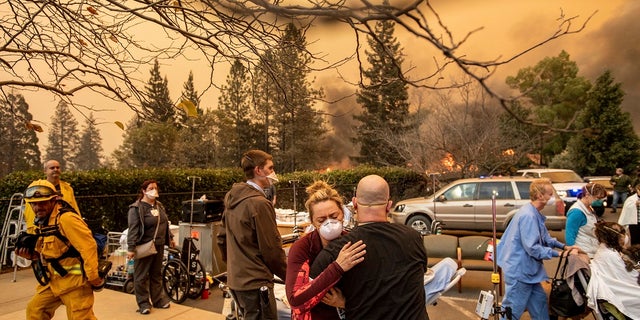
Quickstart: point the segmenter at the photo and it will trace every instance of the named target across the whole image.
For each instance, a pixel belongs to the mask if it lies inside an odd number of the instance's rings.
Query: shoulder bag
[[[549,314],[564,317],[573,317],[581,314],[586,311],[586,301],[581,305],[576,304],[572,294],[572,290],[565,277],[566,270],[568,262],[568,256],[563,258],[564,252],[560,255],[560,260],[553,279],[552,280],[551,289],[549,299]],[[562,270],[559,275],[560,268]]]
[[[160,216],[158,216],[157,223],[153,239],[147,242],[137,245],[135,249],[135,259],[139,259],[153,255],[157,254],[157,251],[155,247],[155,241],[158,231],[160,219]],[[144,233],[144,223],[142,214],[139,208],[138,209],[140,217],[142,229],[142,233],[141,238]]]

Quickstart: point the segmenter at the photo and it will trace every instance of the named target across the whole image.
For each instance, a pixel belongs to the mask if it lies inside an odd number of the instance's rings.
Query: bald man
[[[354,243],[360,239],[368,246],[364,261],[345,273],[337,285],[342,291],[346,301],[345,310],[347,319],[383,319],[428,319],[426,311],[425,295],[423,286],[424,274],[427,268],[427,256],[421,235],[413,229],[405,225],[388,223],[387,214],[392,207],[388,184],[381,176],[370,175],[360,179],[353,202],[357,215],[358,226],[348,234],[331,242],[318,256],[313,263],[311,270],[311,277],[316,277],[330,264],[334,263],[342,247],[348,242]]]
[[[61,172],[60,162],[53,160],[49,160],[44,163],[44,172],[46,176],[46,180],[55,186],[57,192],[61,194],[61,199],[70,204],[76,212],[80,215],[80,211],[76,202],[73,189],[69,183],[60,180]],[[35,224],[34,226],[35,214],[30,206],[25,206],[24,215],[28,233],[35,233]]]

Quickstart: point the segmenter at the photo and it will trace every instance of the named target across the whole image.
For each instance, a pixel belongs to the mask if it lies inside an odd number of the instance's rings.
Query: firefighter
[[[104,285],[104,279],[98,275],[98,263],[97,246],[91,232],[86,224],[70,205],[61,200],[53,184],[46,180],[37,180],[30,184],[24,193],[24,199],[31,207],[35,213],[35,234],[29,243],[36,243],[34,248],[17,245],[17,252],[20,256],[31,259],[42,269],[33,268],[39,283],[36,289],[36,293],[28,304],[26,312],[26,320],[51,319],[60,305],[65,304],[67,312],[67,319],[96,319],[93,310],[94,299],[93,288],[98,288]]]
[[[60,180],[61,172],[61,167],[59,162],[55,160],[49,160],[44,163],[44,172],[46,176],[46,180],[55,186],[56,190],[65,202],[71,205],[78,214],[81,215],[74,195],[74,191],[70,184],[64,181]],[[28,233],[35,233],[35,226],[34,224],[35,214],[31,207],[32,206],[25,206],[24,215]]]

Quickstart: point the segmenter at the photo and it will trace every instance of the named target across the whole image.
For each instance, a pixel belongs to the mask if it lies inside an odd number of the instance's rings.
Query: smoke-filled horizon
[[[489,0],[480,2],[475,0],[430,0],[456,41],[460,40],[469,32],[477,30],[457,52],[475,60],[489,60],[508,57],[551,35],[560,16],[569,17],[578,16],[574,23],[579,24],[596,11],[583,32],[562,37],[532,51],[497,70],[488,83],[506,96],[509,92],[504,84],[506,76],[515,75],[519,69],[534,65],[545,57],[556,56],[564,49],[581,70],[579,74],[593,81],[607,69],[611,70],[616,82],[620,82],[626,94],[621,109],[630,113],[636,132],[640,132],[640,109],[636,105],[640,95],[640,62],[637,58],[640,54],[640,18],[640,2],[631,0],[612,0],[605,2],[598,0],[575,1],[565,0],[516,1],[508,0]],[[353,116],[361,111],[354,96],[359,78],[357,62],[351,60],[341,67],[316,74],[315,88],[323,88],[326,101],[338,101],[333,103],[318,103],[316,107],[332,115],[325,118],[331,132],[336,133],[331,144],[335,149],[331,156],[336,167],[348,165],[345,159],[358,153],[350,140],[355,134]],[[310,50],[328,61],[327,65],[353,55],[356,49],[353,30],[335,24],[313,26],[306,35]],[[122,142],[122,132],[113,122],[127,123],[133,114],[125,107],[92,94],[79,93],[87,106],[105,110],[95,114],[99,122],[105,155],[109,156]],[[412,78],[435,71],[434,60],[442,60],[442,54],[414,36],[406,34],[396,26],[396,34],[403,50],[405,61],[403,66]],[[182,61],[161,61],[161,73],[168,78],[171,97],[178,97],[189,72],[193,71],[197,90],[203,90],[211,72],[210,68],[201,68],[195,60]],[[42,151],[46,144],[49,122],[58,99],[48,94],[26,92],[25,96],[35,118],[45,127],[45,132],[38,135]],[[211,89],[201,98],[201,107],[216,109],[219,93],[217,89]],[[214,77],[218,86],[224,84],[229,68],[225,64],[215,65]],[[360,58],[365,61],[366,39],[361,38]],[[141,77],[146,83],[151,65],[147,68],[140,66]],[[73,112],[82,128],[84,121],[80,112]],[[430,101],[428,94],[424,94],[423,106],[429,105]],[[443,76],[454,78],[459,76],[456,71]],[[431,27],[438,28],[437,23],[431,19]],[[445,31],[436,29],[438,34],[446,35]]]

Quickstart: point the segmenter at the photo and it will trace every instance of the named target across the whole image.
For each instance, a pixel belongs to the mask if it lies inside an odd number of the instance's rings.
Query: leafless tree
[[[494,99],[490,99],[488,94],[481,85],[466,78],[455,81],[463,85],[453,88],[433,91],[429,91],[429,103],[418,103],[413,118],[408,121],[414,121],[412,132],[401,137],[394,137],[382,128],[379,135],[393,142],[398,156],[418,172],[433,173],[444,173],[461,177],[475,176],[479,173],[488,174],[502,173],[504,169],[517,164],[523,156],[536,150],[538,145],[535,140],[507,137],[501,130],[501,116],[504,112]],[[424,92],[414,90],[414,101],[426,101]]]
[[[500,97],[486,82],[496,68],[550,41],[582,30],[590,17],[578,22],[578,17],[561,16],[557,26],[550,26],[552,32],[550,36],[512,56],[490,61],[475,60],[457,52],[476,31],[459,36],[452,33],[429,0],[406,0],[393,5],[372,3],[367,0],[353,1],[303,0],[286,3],[282,1],[245,0],[0,0],[0,66],[3,76],[0,80],[0,94],[6,95],[12,90],[47,90],[76,105],[74,95],[88,90],[125,104],[138,113],[140,102],[144,100],[143,84],[135,75],[153,59],[168,60],[178,57],[206,61],[211,68],[209,85],[213,86],[213,69],[217,63],[238,58],[253,66],[257,65],[263,53],[277,43],[287,23],[294,21],[302,25],[329,23],[344,23],[352,29],[359,49],[361,39],[375,38],[374,23],[381,20],[394,20],[397,24],[396,30],[403,29],[419,39],[412,45],[436,48],[443,56],[434,58],[435,70],[423,75],[415,70],[406,70],[398,76],[415,87],[436,88],[451,87],[451,83],[443,83],[440,75],[446,68],[453,67],[461,70],[481,85],[490,96],[498,98],[504,108],[508,110],[508,99]],[[353,57],[360,63],[360,75],[363,69],[360,51],[356,50],[337,61],[329,61],[325,68],[331,68]],[[359,85],[364,85],[361,75]],[[405,76],[410,71],[413,77]]]

